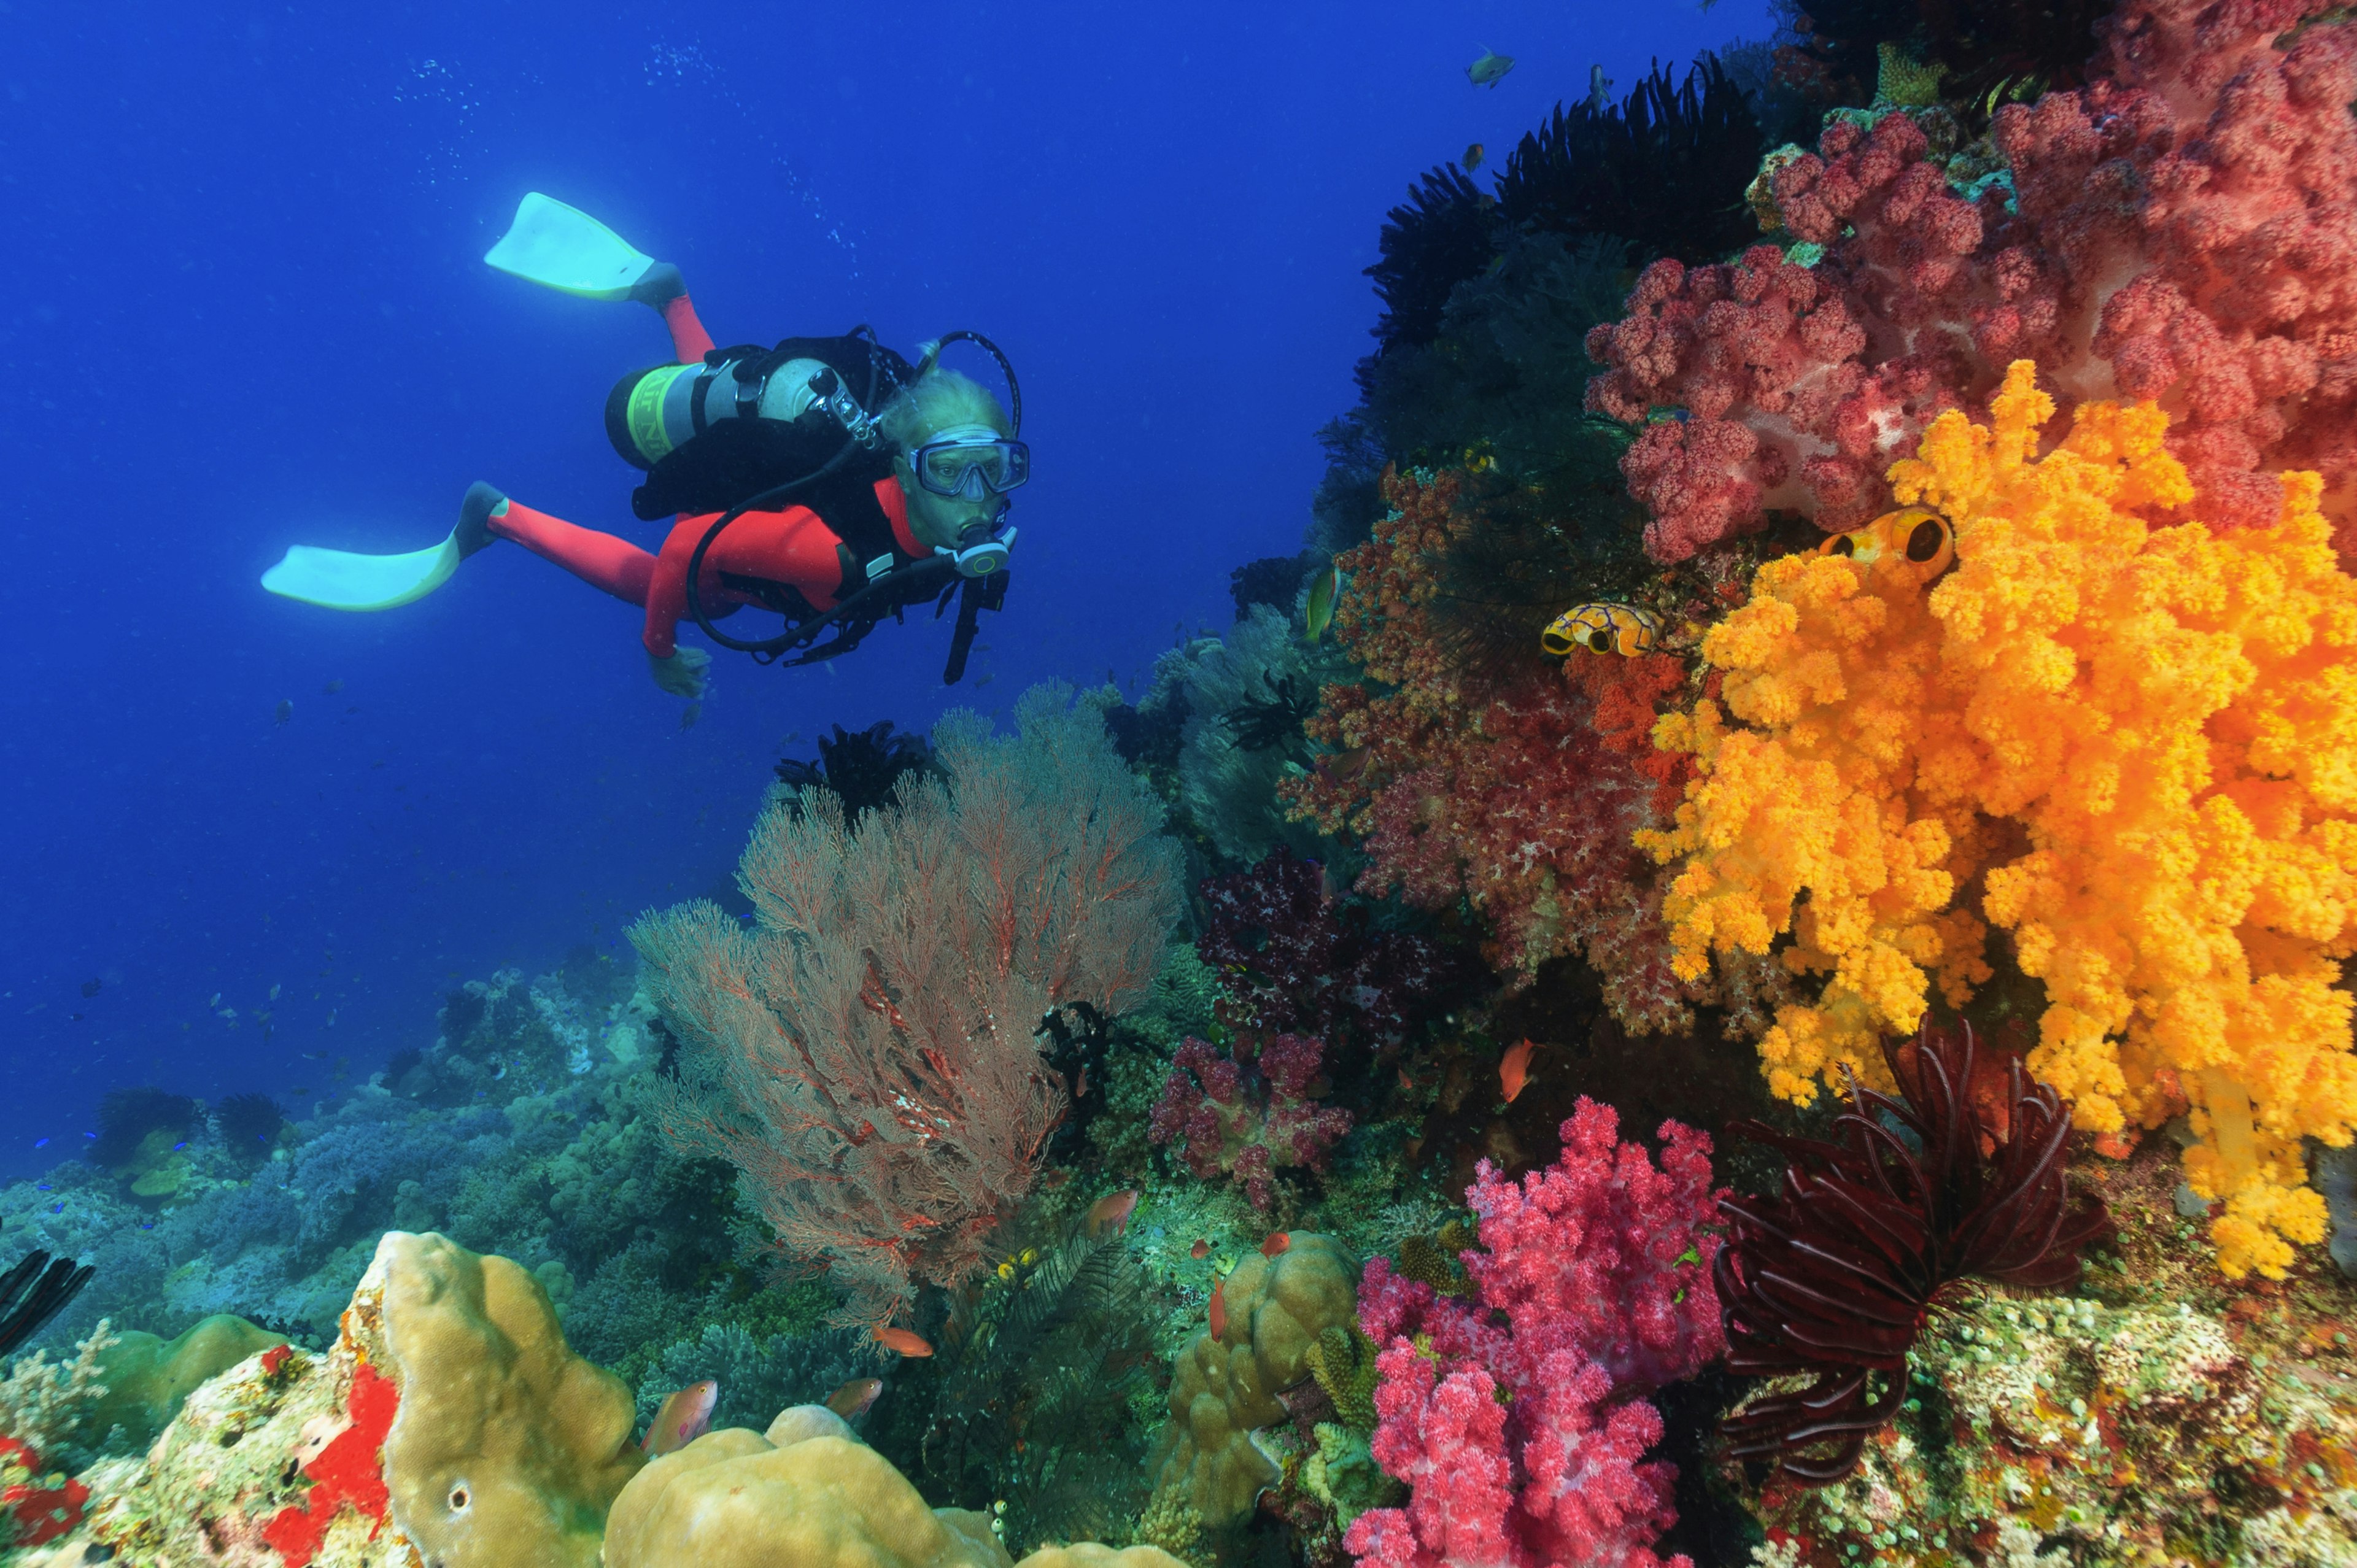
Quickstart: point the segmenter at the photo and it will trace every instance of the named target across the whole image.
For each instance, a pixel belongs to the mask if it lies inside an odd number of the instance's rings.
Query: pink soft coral
[[[1655,512],[1646,542],[1657,560],[1674,561],[1762,522],[1766,509],[1803,509],[1830,532],[1852,527],[1889,503],[1880,474],[1946,406],[1985,398],[2009,360],[2033,355],[2069,401],[2153,397],[2171,414],[2171,449],[2189,467],[2212,525],[2266,526],[2281,510],[2280,469],[2321,471],[2345,553],[2357,515],[2357,27],[2333,21],[2296,29],[2313,0],[2130,0],[2112,21],[2088,87],[1999,110],[1992,131],[2018,189],[2014,212],[1993,188],[1970,204],[1951,188],[1904,114],[1828,125],[1815,153],[1787,161],[1770,179],[1778,212],[1794,237],[1825,247],[1812,269],[1765,245],[1722,267],[1657,263],[1641,278],[1624,319],[1591,333],[1588,352],[1610,368],[1589,387],[1589,406],[1634,424],[1667,406],[1685,417],[1648,426],[1622,464],[1633,492]]]
[[[1467,1198],[1481,1219],[1482,1251],[1464,1254],[1477,1291],[1471,1303],[1448,1298],[1373,1260],[1361,1286],[1361,1326],[1382,1346],[1373,1455],[1386,1471],[1415,1487],[1408,1506],[1362,1514],[1345,1540],[1349,1550],[1389,1568],[1535,1568],[1551,1563],[1660,1564],[1652,1542],[1674,1522],[1673,1466],[1642,1459],[1663,1434],[1659,1413],[1641,1396],[1698,1369],[1725,1350],[1710,1271],[1720,1242],[1708,1228],[1716,1211],[1706,1135],[1666,1122],[1659,1169],[1640,1146],[1618,1143],[1616,1113],[1584,1098],[1562,1129],[1565,1148],[1555,1165],[1512,1184],[1485,1161]]]

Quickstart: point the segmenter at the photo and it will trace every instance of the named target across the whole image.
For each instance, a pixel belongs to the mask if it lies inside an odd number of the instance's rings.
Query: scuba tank
[[[915,375],[904,358],[856,332],[837,338],[791,338],[770,349],[749,344],[714,349],[700,363],[659,365],[622,377],[607,398],[604,424],[617,454],[649,476],[632,496],[634,513],[643,521],[726,510],[783,482],[812,476],[840,455],[849,459],[830,472],[845,487],[870,485],[891,472],[889,453],[876,421],[881,406]]]

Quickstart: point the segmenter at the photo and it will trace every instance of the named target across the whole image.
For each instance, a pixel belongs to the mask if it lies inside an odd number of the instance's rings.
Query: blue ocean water
[[[1377,306],[1366,279],[1383,212],[1417,172],[1483,141],[1494,159],[1598,65],[1617,82],[1770,27],[1761,5],[1620,6],[1583,4],[795,7],[499,6],[0,8],[0,201],[12,271],[0,307],[0,447],[8,453],[14,677],[0,684],[0,1176],[39,1170],[81,1143],[106,1089],[146,1082],[206,1098],[258,1089],[306,1108],[430,1038],[443,993],[505,964],[547,969],[580,942],[616,949],[630,918],[726,880],[772,763],[835,723],[922,728],[950,704],[995,709],[1039,679],[1135,682],[1177,633],[1228,621],[1230,569],[1298,546],[1322,461],[1313,433],[1347,406]],[[962,687],[941,685],[946,626],[887,627],[836,670],[765,671],[725,652],[696,725],[646,675],[636,612],[511,546],[479,555],[435,596],[390,614],[349,617],[271,597],[255,580],[290,542],[392,552],[433,544],[478,478],[542,509],[653,545],[598,418],[614,377],[666,357],[662,328],[645,309],[540,292],[480,263],[527,189],[557,195],[680,267],[719,342],[873,327],[896,348],[968,326],[1005,345],[1018,367],[1038,478],[1017,499],[1013,588]],[[1494,90],[1471,87],[1463,68],[1484,47],[1519,60]]]

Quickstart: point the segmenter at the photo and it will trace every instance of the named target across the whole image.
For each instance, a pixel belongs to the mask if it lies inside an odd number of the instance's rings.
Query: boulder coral
[[[434,1234],[387,1233],[343,1316],[341,1336],[325,1355],[274,1345],[195,1390],[143,1460],[103,1464],[87,1477],[96,1498],[79,1541],[133,1561],[249,1563],[265,1568],[403,1568],[424,1561],[449,1568],[594,1568],[608,1505],[643,1460],[630,1442],[633,1405],[621,1382],[571,1354],[539,1283],[506,1258],[477,1256]]]
[[[1276,1257],[1251,1253],[1216,1287],[1214,1322],[1181,1348],[1174,1365],[1168,1400],[1170,1421],[1156,1470],[1162,1491],[1184,1501],[1211,1529],[1230,1525],[1248,1515],[1262,1490],[1277,1483],[1280,1466],[1254,1442],[1254,1432],[1288,1419],[1277,1393],[1313,1376],[1309,1354],[1326,1329],[1351,1325],[1356,1315],[1357,1261],[1337,1239],[1297,1230]]]
[[[2357,583],[2338,567],[2315,474],[2286,474],[2276,523],[2219,533],[2200,521],[2161,523],[2196,500],[2156,405],[2083,404],[2052,452],[2037,451],[2054,404],[2019,360],[1983,424],[1944,413],[1889,478],[1901,500],[1938,508],[1955,527],[1956,567],[1929,593],[1835,555],[1785,556],[1759,570],[1750,601],[1706,635],[1704,656],[1725,671],[1722,699],[1663,718],[1656,743],[1693,755],[1697,770],[1672,830],[1640,836],[1657,856],[1683,861],[1666,903],[1682,972],[1699,972],[1714,952],[1763,953],[1788,930],[1787,966],[1828,976],[1813,1004],[1784,1006],[1760,1047],[1775,1092],[1803,1103],[1846,1069],[1882,1084],[1872,1040],[1920,1023],[1933,977],[1957,1005],[1986,978],[1985,929],[2007,932],[2015,962],[2046,989],[2030,1071],[2071,1099],[2078,1124],[2111,1135],[2190,1112],[2198,1142],[2184,1162],[2195,1192],[2226,1205],[2211,1230],[2222,1269],[2282,1276],[2293,1244],[2322,1239],[2325,1206],[2303,1183],[2300,1138],[2346,1144],[2357,1115],[2357,1067],[2340,964],[2357,946]]]

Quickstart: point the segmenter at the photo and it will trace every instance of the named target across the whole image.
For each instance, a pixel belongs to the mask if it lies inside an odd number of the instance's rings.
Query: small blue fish
[[[1512,69],[1515,62],[1512,57],[1505,57],[1490,50],[1485,47],[1480,56],[1467,68],[1467,74],[1471,83],[1478,87],[1494,87],[1499,81]]]
[[[46,1147],[50,1141],[49,1137],[46,1136],[36,1141],[33,1146],[37,1149]]]

